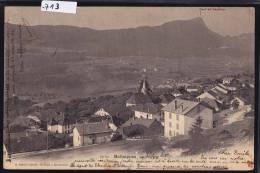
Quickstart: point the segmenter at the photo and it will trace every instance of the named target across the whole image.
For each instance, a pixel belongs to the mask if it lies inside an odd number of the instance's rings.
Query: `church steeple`
[[[146,83],[146,79],[145,77],[142,83],[142,87],[141,92],[142,93],[145,95],[147,95],[147,88]]]
[[[152,90],[151,89],[149,84],[147,80],[147,77],[145,76],[143,76],[143,79],[139,81],[139,87],[138,92],[143,94],[146,95],[150,94]]]

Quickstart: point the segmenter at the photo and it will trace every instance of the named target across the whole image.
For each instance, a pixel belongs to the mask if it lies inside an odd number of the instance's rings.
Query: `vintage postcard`
[[[76,14],[44,12],[38,7],[13,6],[5,8],[5,49],[4,134],[3,151],[4,157],[3,164],[6,169],[103,169],[138,170],[254,170],[255,68],[255,9],[250,7],[88,7],[78,7]]]

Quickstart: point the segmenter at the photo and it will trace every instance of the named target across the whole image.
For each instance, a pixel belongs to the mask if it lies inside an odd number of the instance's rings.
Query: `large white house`
[[[163,108],[162,109],[164,112],[164,137],[169,138],[180,135],[187,135],[189,130],[196,121],[199,116],[202,120],[202,122],[201,127],[206,129],[211,128],[213,128],[213,110],[205,106],[199,102],[190,101],[177,98]]]

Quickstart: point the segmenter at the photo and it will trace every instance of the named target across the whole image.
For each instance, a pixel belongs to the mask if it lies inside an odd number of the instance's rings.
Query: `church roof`
[[[151,100],[150,96],[142,94],[143,93],[134,93],[126,102],[131,104],[135,104],[137,105],[139,104],[152,103],[152,98]]]

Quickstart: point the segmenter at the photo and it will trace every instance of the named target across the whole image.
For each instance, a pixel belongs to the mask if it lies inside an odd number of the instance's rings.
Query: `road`
[[[131,153],[142,152],[143,144],[148,141],[145,141],[141,140],[131,141],[121,140],[123,141],[119,141],[102,144],[86,146],[78,148],[76,148],[65,150],[59,150],[48,152],[40,153],[36,153],[29,155],[24,156],[26,157],[20,157],[14,158],[11,160],[20,161],[32,161],[43,160],[54,161],[56,162],[74,159],[85,159],[90,157],[88,156],[105,155],[116,153]]]

